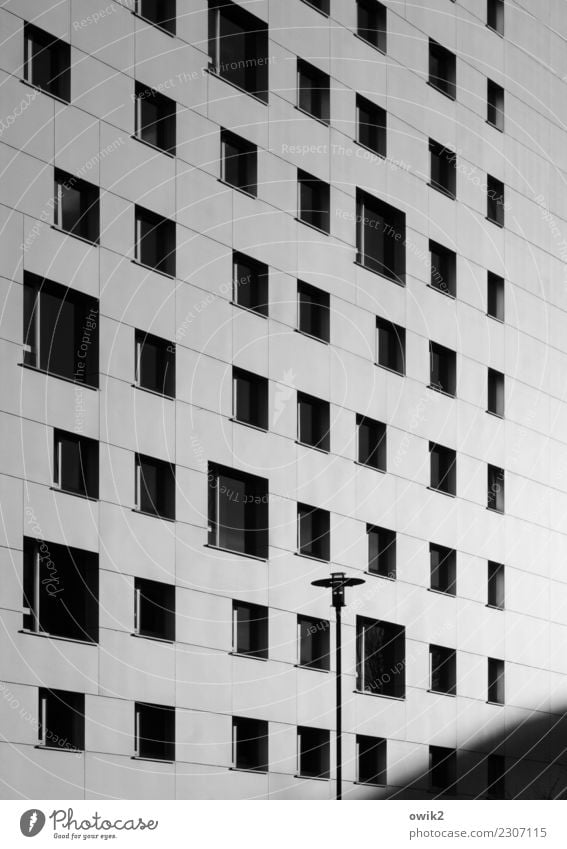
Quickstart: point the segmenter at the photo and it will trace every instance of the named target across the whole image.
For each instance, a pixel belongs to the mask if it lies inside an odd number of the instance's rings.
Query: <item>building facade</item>
[[[561,735],[567,698],[567,386],[566,192],[567,17],[562,0],[431,0],[424,4],[390,0],[163,0],[64,0],[41,11],[33,0],[2,3],[0,158],[2,503],[0,606],[0,794],[5,798],[326,799],[335,796],[334,620],[329,593],[310,584],[337,571],[366,582],[348,592],[343,619],[343,776],[345,798],[553,798],[564,791],[567,771]]]

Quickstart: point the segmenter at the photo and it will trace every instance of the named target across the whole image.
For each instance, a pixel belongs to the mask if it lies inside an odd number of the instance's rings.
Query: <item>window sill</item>
[[[205,73],[209,74],[225,83],[240,92],[245,94],[265,106],[267,106],[269,102],[268,96],[268,92],[266,92],[266,99],[265,99],[254,93],[238,85],[232,81],[219,74],[213,66],[209,65],[207,68],[203,69]]]
[[[427,282],[426,286],[430,289],[437,293],[441,294],[453,300],[456,300],[456,292],[455,294],[449,291],[448,289],[437,286]]]
[[[328,237],[330,234],[329,230],[325,230],[311,223],[306,221],[298,216],[295,216],[294,220],[315,231]]]
[[[176,274],[171,274],[167,272],[162,271],[153,266],[150,266],[143,263],[136,259],[132,259],[131,262],[141,268],[147,269],[168,279],[175,279]]]
[[[428,384],[427,387],[428,389],[444,396],[452,399],[456,399],[456,394],[448,392],[432,384]]]
[[[487,23],[486,26],[487,29],[492,32],[496,35],[501,38],[504,38],[504,33],[499,31],[495,29]]]
[[[430,87],[444,96],[450,100],[454,102],[456,101],[456,94],[452,95],[448,93],[434,83],[428,80],[426,84]]]
[[[366,690],[354,689],[352,693],[379,698],[384,698],[399,702],[404,702],[407,698],[404,696],[393,696],[385,694],[375,693]]]
[[[310,671],[320,672],[326,674],[330,674],[332,670],[328,669],[323,669],[318,667],[310,666],[305,664],[295,663],[294,668],[307,670]]]
[[[295,109],[302,114],[313,119],[325,127],[329,128],[330,124],[330,120],[328,121],[314,114],[307,111],[299,106],[295,105]]]
[[[357,780],[352,783],[356,786],[364,786],[369,787],[384,788],[388,786],[386,783],[366,782]]]
[[[487,414],[500,420],[504,420],[505,417],[504,414],[500,414],[494,411],[488,410],[487,408],[486,412]]]
[[[260,312],[250,307],[247,307],[233,300],[230,300],[229,303],[233,306],[237,307],[247,312],[258,316],[264,319],[268,319],[269,315]]]
[[[298,328],[294,328],[294,332],[300,333],[302,335],[319,342],[325,345],[330,345],[330,341],[314,335],[307,332]]]
[[[427,489],[430,491],[445,495],[446,496],[451,498],[455,498],[457,497],[455,493],[446,492],[446,491],[433,486],[427,486]]]
[[[354,264],[363,269],[378,276],[395,284],[403,288],[406,286],[405,281],[401,280],[396,277],[392,277],[382,273],[379,271],[366,265],[358,259],[354,259]]]
[[[91,391],[98,392],[100,387],[96,386],[92,386],[81,381],[75,380],[40,368],[23,363],[19,363],[18,365],[23,368],[41,374],[61,380],[71,384],[75,386],[91,390]]]
[[[242,557],[254,560],[261,562],[268,562],[268,557],[263,557],[256,555],[244,552],[229,549],[218,546],[213,545],[206,543],[204,547],[209,548],[215,551],[220,551],[225,553]]]
[[[487,124],[494,129],[503,134],[504,132],[504,128],[501,128],[487,119],[486,119],[485,123]]]
[[[392,374],[393,374],[397,375],[401,377],[405,377],[405,372],[403,371],[399,371],[388,366],[382,364],[378,362],[375,362],[375,365],[380,368]]]
[[[310,0],[302,0],[305,4],[321,15],[326,18],[329,18],[329,13],[323,11],[313,4],[308,1]]]
[[[241,187],[234,184],[230,183],[225,180],[221,178],[217,178],[218,182],[252,199],[256,200],[258,197],[257,193],[253,193]]]
[[[145,140],[137,134],[130,135],[132,139],[137,141],[149,148],[155,151],[163,154],[172,159],[175,159],[176,154],[166,150]]]
[[[75,644],[95,647],[99,646],[97,642],[87,640],[83,640],[61,636],[55,635],[50,633],[30,630],[22,628],[18,630],[18,633],[23,634],[60,641],[69,642]]]
[[[499,509],[487,506],[486,509],[487,510],[498,515],[505,515],[505,511],[503,510],[499,510]]]
[[[175,643],[175,639],[171,639],[163,638],[141,633],[131,632],[130,636],[141,639],[146,639],[166,644],[172,645]]]
[[[446,696],[452,698],[456,698],[458,694],[454,693],[450,693],[443,691],[439,691],[429,688],[428,687],[427,692],[431,694],[440,695]]]
[[[149,517],[164,521],[170,523],[175,523],[176,520],[173,518],[171,518],[154,513],[149,512],[141,510],[137,508],[132,508],[132,512],[140,515]]]
[[[365,144],[356,138],[352,140],[358,145],[358,146],[367,151],[372,153],[376,157],[382,160],[386,160],[387,156],[387,152],[382,152],[374,149]]]
[[[491,318],[493,320],[502,325],[504,325],[505,321],[505,320],[491,314],[487,312],[486,316]]]
[[[372,572],[368,570],[364,570],[363,574],[365,574],[395,583],[396,582],[396,578],[388,575],[383,575],[377,572]]]
[[[229,651],[228,654],[230,656],[256,660],[263,662],[268,662],[269,658],[267,657],[261,657],[257,656],[257,655],[234,651]]]
[[[153,763],[169,764],[173,765],[175,764],[175,760],[155,758],[148,757],[136,755],[131,756],[131,760],[143,761]]]
[[[429,588],[428,586],[427,591],[435,594],[440,595],[451,598],[456,598],[457,596],[456,592],[454,593],[430,587]]]
[[[456,193],[452,193],[451,191],[440,185],[430,181],[426,184],[430,187],[446,197],[451,200],[456,200]]]
[[[485,607],[503,612],[505,609],[505,607],[488,603],[485,606]]]
[[[131,10],[133,15],[142,21],[154,27],[168,36],[172,38],[176,38],[176,33],[171,32],[159,24],[147,18],[140,14],[135,10]]]
[[[71,747],[63,747],[56,745],[52,746],[48,746],[43,744],[34,744],[34,749],[40,750],[51,751],[66,752],[72,754],[84,754],[85,750]]]
[[[313,555],[303,553],[296,551],[293,555],[304,559],[308,559],[319,563],[328,564],[332,561],[329,559],[320,558]]]
[[[295,444],[304,447],[314,450],[325,455],[329,455],[330,450],[326,450],[310,444],[303,442],[299,440],[295,440]]]
[[[269,774],[268,770],[264,770],[232,766],[228,767],[229,771],[241,772],[242,773],[263,775],[267,775]]]
[[[20,78],[20,82],[30,88],[40,93],[42,93],[60,103],[64,105],[69,105],[71,100],[66,100],[31,82],[23,78]]]
[[[55,486],[50,486],[50,491],[61,493],[67,495],[78,497],[84,500],[94,502],[98,502],[99,500],[98,495],[97,497],[75,492],[71,490],[65,489],[61,487]]]
[[[500,702],[489,700],[487,699],[486,703],[492,705],[496,706],[501,707],[505,706],[505,702]]]
[[[375,50],[383,55],[387,55],[387,50],[383,49],[376,44],[368,40],[355,31],[353,31],[353,35],[358,39],[364,43],[370,46]]]
[[[148,394],[167,400],[173,401],[175,400],[175,396],[159,392],[155,390],[150,389],[141,385],[137,383],[132,383],[131,387]]]
[[[92,240],[75,233],[71,231],[66,230],[54,224],[50,224],[51,228],[60,233],[71,237],[76,239],[88,245],[95,247],[99,247],[99,239]]]
[[[387,473],[386,469],[376,467],[366,463],[356,460],[354,462],[355,465],[366,468],[378,473],[383,474]]]
[[[505,226],[503,222],[502,223],[492,218],[487,215],[484,219],[498,227],[500,229],[504,229]]]
[[[316,776],[305,775],[298,773],[292,776],[297,779],[307,780],[322,781],[326,781],[324,782],[330,781],[330,777]]]
[[[267,433],[270,429],[267,427],[263,427],[247,422],[240,420],[235,417],[229,417],[229,421],[249,428],[262,433]]]

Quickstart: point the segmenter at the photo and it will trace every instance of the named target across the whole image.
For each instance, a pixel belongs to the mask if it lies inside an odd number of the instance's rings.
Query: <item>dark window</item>
[[[150,580],[135,578],[135,633],[140,636],[170,641],[175,641],[175,585]]]
[[[298,554],[328,561],[330,560],[330,513],[326,510],[299,503],[297,507],[298,535]]]
[[[329,76],[314,66],[298,58],[297,63],[297,105],[301,110],[323,122],[329,125],[330,115],[330,85]]]
[[[489,27],[499,34],[504,35],[504,0],[487,0],[487,26]]]
[[[432,590],[450,595],[456,595],[456,551],[440,545],[430,544],[430,586]]]
[[[268,28],[266,23],[230,0],[209,0],[209,44],[210,68],[215,73],[232,84],[267,103],[268,99],[268,68],[269,64],[268,47]]]
[[[456,253],[434,241],[430,239],[429,244],[431,268],[430,271],[430,285],[434,288],[443,293],[452,297],[456,297]]]
[[[305,3],[310,6],[327,16],[329,15],[329,0],[304,0]]]
[[[152,760],[175,761],[175,707],[135,702],[135,753],[137,757]]]
[[[456,392],[456,353],[448,348],[430,341],[430,387],[454,397]]]
[[[432,187],[440,191],[453,199],[456,197],[456,156],[454,152],[431,139],[429,140],[430,162],[430,180]]]
[[[94,244],[98,244],[100,233],[99,200],[99,188],[96,186],[59,169],[55,169],[54,184],[54,222],[55,226],[66,232],[84,239]]]
[[[264,659],[268,659],[268,607],[237,601],[233,601],[233,653]]]
[[[241,253],[233,252],[233,299],[236,304],[264,316],[268,316],[268,283],[269,277],[268,266]]]
[[[492,317],[500,321],[504,321],[505,313],[505,283],[503,278],[491,272],[487,272],[487,314]]]
[[[322,181],[303,171],[298,169],[298,217],[301,221],[314,227],[329,234],[330,222],[330,189],[329,184]]]
[[[384,472],[386,471],[387,459],[387,429],[385,424],[361,415],[357,414],[356,421],[358,440],[358,462]]]
[[[301,777],[310,778],[321,778],[328,779],[330,775],[330,734],[329,730],[298,726],[298,772]]]
[[[243,473],[226,467],[209,464],[208,484],[209,502],[209,528],[208,545],[265,559],[268,555],[268,483],[266,479]]]
[[[504,418],[505,404],[505,375],[494,369],[488,368],[488,402],[487,411]]]
[[[396,579],[396,532],[388,529],[372,525],[367,525],[368,545],[368,571],[373,574],[392,579]]]
[[[174,35],[176,31],[176,0],[137,0],[136,12],[148,21]]]
[[[360,735],[356,735],[357,753],[357,781],[362,784],[377,785],[387,785],[387,741],[384,739]]]
[[[135,382],[138,387],[166,396],[175,398],[175,347],[169,341],[136,329],[135,337],[136,353],[136,366]]]
[[[405,214],[393,207],[357,189],[357,250],[356,261],[365,267],[402,285],[405,285]]]
[[[39,688],[39,724],[38,733],[39,745],[49,748],[70,751],[84,751],[85,701],[84,694],[73,692]]]
[[[450,495],[456,495],[456,451],[431,442],[429,443],[430,461],[430,487]]]
[[[363,39],[382,52],[386,54],[387,46],[387,10],[385,6],[376,0],[357,0],[357,33],[359,37]]]
[[[330,300],[329,293],[298,280],[298,329],[302,332],[325,342],[329,342],[330,336]]]
[[[496,754],[490,754],[487,758],[487,798],[496,800],[501,799],[506,799],[506,761],[504,756]]]
[[[138,263],[170,276],[175,276],[176,264],[176,226],[174,221],[162,217],[148,210],[136,205],[135,210],[136,244],[135,258]]]
[[[147,87],[141,83],[136,82],[135,92],[136,96],[136,134],[139,139],[170,154],[175,154],[176,146],[176,105],[175,101]]]
[[[329,671],[330,667],[330,621],[303,616],[298,616],[299,665],[313,669]]]
[[[99,584],[98,555],[90,552],[53,543],[25,538],[23,557],[23,604],[24,608],[23,629],[53,636],[91,642],[98,642],[99,604],[98,600]]]
[[[98,498],[99,484],[99,446],[98,441],[57,429],[54,432],[54,485],[63,491],[80,495],[94,499]]]
[[[385,319],[377,318],[377,345],[378,365],[382,366],[403,375],[405,374],[405,329]]]
[[[454,54],[430,38],[429,43],[429,83],[448,97],[454,100],[456,97],[456,58]]]
[[[70,66],[70,45],[33,25],[25,22],[24,27],[24,77],[25,81],[62,100],[69,102],[71,77]]]
[[[505,700],[505,664],[503,660],[491,658],[488,658],[488,701],[497,704],[504,704]]]
[[[503,182],[492,176],[488,175],[487,178],[487,219],[501,227],[504,227],[504,210],[505,212],[504,186]]]
[[[504,469],[489,464],[487,468],[487,508],[504,514],[505,508],[505,486]]]
[[[136,477],[136,509],[141,512],[158,517],[175,520],[175,466],[167,462],[136,453],[135,457]]]
[[[264,772],[268,772],[268,721],[238,717],[233,717],[233,764],[236,769]]]
[[[504,609],[505,603],[505,568],[504,564],[488,561],[488,577],[487,604],[491,607],[500,609]]]
[[[432,790],[443,791],[449,795],[453,795],[456,785],[456,751],[450,748],[435,746],[429,746],[430,782]]]
[[[504,131],[504,88],[487,78],[487,122],[499,130]]]
[[[356,624],[357,654],[357,690],[387,696],[401,698],[405,697],[405,628],[392,623],[365,618],[358,616]]]
[[[238,368],[233,368],[233,417],[238,421],[264,430],[268,430],[268,379]]]
[[[226,130],[221,130],[221,178],[226,183],[253,196],[257,196],[257,149],[256,145],[237,135]]]
[[[387,118],[386,111],[381,107],[373,103],[357,93],[356,100],[357,122],[357,142],[380,156],[385,157],[387,152]]]
[[[456,695],[456,654],[455,650],[435,645],[430,645],[430,687],[433,692],[451,695]]]
[[[298,442],[328,452],[330,448],[330,403],[298,391],[297,396]]]

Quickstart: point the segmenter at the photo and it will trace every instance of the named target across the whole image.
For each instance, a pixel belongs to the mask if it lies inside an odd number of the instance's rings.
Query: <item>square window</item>
[[[430,487],[443,493],[456,496],[456,451],[431,442],[429,443],[430,461],[430,472],[431,474]]]
[[[504,469],[489,464],[487,467],[487,487],[488,491],[487,504],[487,508],[504,514],[505,508],[505,476]]]
[[[356,139],[358,143],[380,156],[385,157],[387,153],[387,118],[386,111],[381,107],[373,103],[357,93],[356,98],[357,126],[357,135]]]
[[[489,175],[487,177],[487,219],[503,228],[504,224],[505,201],[504,197],[505,191],[503,182]]]
[[[57,228],[94,244],[98,244],[100,233],[99,202],[99,188],[96,186],[59,169],[55,169],[54,184],[54,223]]]
[[[330,561],[330,513],[326,510],[299,503],[297,507],[298,535],[298,554],[326,561]]]
[[[176,102],[169,98],[147,87],[140,82],[136,82],[135,86],[136,106],[136,137],[150,145],[174,156],[176,148]]]
[[[148,210],[136,205],[135,210],[135,260],[140,264],[174,278],[176,269],[176,226],[174,221],[162,217]]]
[[[487,314],[491,317],[503,322],[505,315],[505,282],[503,278],[491,272],[487,272]]]
[[[307,62],[298,58],[297,63],[297,104],[299,109],[328,125],[330,120],[330,82],[329,75]]]
[[[226,130],[221,130],[221,179],[226,183],[252,196],[257,197],[257,149],[256,145],[237,135]]]
[[[303,393],[297,392],[298,442],[316,448],[322,451],[329,452],[330,448],[330,406],[328,402]]]
[[[504,417],[505,403],[505,375],[494,369],[488,368],[488,398],[487,411],[500,417]]]
[[[137,329],[135,333],[136,362],[135,384],[139,387],[170,398],[175,398],[175,345],[166,340]]]
[[[298,280],[297,292],[298,296],[298,330],[319,340],[328,343],[330,339],[330,298],[329,293]]]
[[[368,546],[368,571],[373,574],[394,580],[396,577],[396,532],[391,530],[376,526],[367,524]]]
[[[329,14],[329,0],[303,0],[306,4],[312,7],[326,16],[330,15]]]
[[[175,707],[135,702],[135,753],[136,757],[153,760],[168,761],[175,761]]]
[[[488,561],[488,578],[487,601],[488,606],[500,609],[504,609],[505,603],[505,568],[504,564]]]
[[[60,430],[54,429],[54,486],[65,492],[75,494],[94,499],[98,499],[99,479],[99,446],[98,441]]]
[[[430,342],[429,346],[430,350],[430,387],[452,397],[456,395],[456,352],[434,342]]]
[[[405,627],[387,622],[357,616],[356,624],[357,656],[357,690],[397,698],[405,698]]]
[[[505,704],[505,664],[503,660],[492,658],[488,658],[488,701],[495,704]]]
[[[457,283],[456,264],[456,253],[434,241],[430,239],[429,243],[430,259],[431,266],[430,271],[430,283],[431,287],[451,297],[456,297]]]
[[[232,723],[233,733],[233,764],[234,768],[247,771],[268,772],[268,721],[238,717],[233,717]]]
[[[456,154],[449,149],[431,139],[429,140],[430,162],[430,182],[432,187],[443,193],[452,199],[456,198]]]
[[[268,285],[269,275],[268,266],[241,253],[233,251],[233,302],[239,306],[257,313],[267,318],[269,301],[268,294]]]
[[[382,52],[386,54],[387,46],[387,10],[385,5],[375,0],[357,0],[357,35],[364,40]]]
[[[377,330],[377,364],[390,370],[405,375],[405,329],[385,319],[377,318],[376,322]]]
[[[233,653],[240,654],[262,659],[268,659],[268,607],[237,601],[233,601]]]
[[[226,0],[209,0],[209,43],[210,69],[231,84],[266,103],[268,102],[269,77],[268,32],[267,24],[237,4]]]
[[[66,102],[70,102],[70,86],[71,82],[70,59],[70,44],[58,39],[47,32],[29,23],[24,23],[24,77],[25,81],[49,94]]]
[[[303,222],[323,232],[328,234],[330,229],[330,185],[299,169],[298,170],[298,218]]]
[[[387,430],[386,425],[382,423],[361,415],[356,415],[356,421],[358,440],[358,455],[357,459],[359,463],[373,468],[380,471],[386,472],[387,456]]]
[[[39,720],[38,737],[39,745],[49,748],[70,751],[84,751],[85,703],[84,694],[73,692],[39,688]]]
[[[356,735],[357,757],[357,783],[379,786],[387,785],[387,742],[385,739],[372,737],[361,735]]]
[[[297,730],[298,738],[298,775],[307,778],[321,778],[328,779],[330,775],[330,731],[303,726],[299,726]]]
[[[165,30],[173,36],[176,32],[176,0],[137,0],[136,10],[137,14],[160,28]]]
[[[496,754],[490,754],[487,758],[487,798],[495,800],[506,799],[506,760],[504,756]]]
[[[504,131],[504,91],[503,87],[487,78],[487,122],[500,131]]]
[[[241,369],[233,368],[233,416],[236,421],[256,427],[263,430],[268,430],[268,379]]]
[[[99,577],[98,554],[46,541],[38,541],[24,537],[23,556],[23,628],[28,631],[85,642],[98,643],[99,595]]]
[[[456,57],[453,53],[432,39],[429,39],[429,84],[454,101],[456,97]]]
[[[401,285],[405,285],[405,213],[357,189],[357,248],[356,261],[368,269],[386,277]]]
[[[457,763],[456,750],[444,747],[436,746],[429,746],[429,750],[430,784],[433,791],[441,791],[448,795],[453,795],[456,789],[456,771]]]
[[[456,695],[456,651],[451,649],[435,645],[430,645],[430,688],[433,692],[450,695]]]
[[[328,620],[302,616],[298,616],[297,622],[298,626],[299,665],[307,668],[326,671],[330,671],[330,624]]]
[[[456,551],[440,545],[430,544],[430,588],[435,591],[454,596],[456,595]]]
[[[236,470],[210,463],[208,477],[208,508],[209,524],[208,545],[241,554],[264,559],[268,556],[269,530],[268,480]]]
[[[146,514],[171,520],[175,520],[175,466],[167,462],[136,453],[135,457],[136,483],[136,510]]]
[[[487,0],[487,26],[500,35],[504,35],[504,0]]]
[[[138,578],[135,578],[135,614],[134,619],[135,625],[134,630],[138,636],[154,638],[171,642],[175,640],[175,586],[155,581]]]

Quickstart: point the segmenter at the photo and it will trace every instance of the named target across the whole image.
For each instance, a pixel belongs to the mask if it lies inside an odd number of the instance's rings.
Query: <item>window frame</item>
[[[224,184],[245,194],[252,198],[258,198],[258,150],[257,145],[231,131],[221,127],[220,135],[221,153],[220,166],[221,180]],[[232,169],[237,171],[237,181],[232,180]],[[227,152],[230,146],[236,153]]]
[[[455,152],[429,137],[430,171],[430,178],[429,185],[436,190],[450,199],[455,200],[457,196],[457,180],[456,157]],[[439,179],[435,176],[437,172],[439,176]]]
[[[176,229],[176,222],[172,219],[166,218],[136,203],[134,216],[135,222],[134,253],[134,262],[144,268],[149,269],[170,278],[176,278],[176,252],[177,248]],[[150,257],[146,257],[146,253],[154,253],[153,262]],[[150,228],[150,232],[143,232],[144,227]],[[153,242],[149,243],[150,234]]]
[[[216,463],[208,462],[208,539],[206,546],[259,560],[267,560],[269,555],[269,483],[267,479]],[[226,513],[226,507],[221,500],[221,487],[229,496],[229,501],[233,503],[230,486],[224,481],[234,481],[242,487],[245,495],[242,517],[245,523],[244,528],[237,528],[226,521],[232,522],[233,516]],[[239,535],[238,539],[239,547],[235,547],[231,534],[235,529]]]
[[[331,195],[330,184],[298,168],[297,172],[298,208],[297,220],[325,235],[330,235],[330,215]],[[308,217],[304,209],[305,193],[308,188],[311,193],[317,193],[317,208],[310,209]],[[315,203],[315,197],[312,202]]]
[[[406,370],[406,329],[388,320],[381,317],[376,317],[376,332],[377,350],[376,365],[386,369],[405,378]],[[381,334],[387,334],[387,362],[381,361],[381,355],[385,350],[385,346],[381,342]]]
[[[456,352],[430,339],[429,344],[430,372],[430,381],[428,387],[433,390],[451,398],[456,398],[457,378],[457,356]]]
[[[502,515],[505,514],[505,469],[502,467],[498,467],[492,464],[487,464],[487,509]]]
[[[326,729],[317,728],[309,726],[299,725],[297,728],[297,776],[303,778],[309,779],[330,780],[330,731]],[[304,768],[306,764],[306,758],[310,755],[312,759],[316,751],[320,753],[321,757],[321,765],[318,770],[313,769],[308,771]],[[306,738],[308,742],[306,746]]]
[[[505,187],[504,182],[489,174],[487,176],[487,206],[486,219],[500,228],[505,228]]]
[[[135,511],[143,515],[170,521],[175,521],[176,513],[176,469],[175,464],[135,451]],[[144,467],[148,468],[148,473],[153,470],[157,492],[150,493],[151,479],[144,474]],[[146,505],[152,509],[145,509]]]
[[[322,562],[331,562],[331,515],[329,510],[312,506],[302,502],[297,502],[297,555]],[[304,534],[308,534],[307,542],[302,542]]]
[[[430,590],[445,595],[452,597],[456,597],[457,593],[457,551],[453,549],[434,543],[429,543],[430,565]],[[437,563],[434,562],[434,555],[437,555]]]
[[[176,711],[174,706],[165,705],[139,701],[135,701],[134,706],[135,731],[134,738],[134,758],[167,763],[174,763],[176,751],[175,718]],[[159,738],[154,730],[150,732],[152,736],[142,736],[142,726],[153,716],[158,717],[163,725],[163,739]],[[157,749],[160,744],[163,748],[160,756],[151,754],[147,749],[148,742]],[[146,746],[141,742],[145,740]]]
[[[362,785],[380,787],[387,786],[388,782],[387,775],[387,740],[384,738],[379,738],[366,735],[356,734],[356,783]],[[362,744],[368,744],[369,749],[377,749],[376,753],[377,767],[374,776],[376,780],[365,780],[361,775],[361,763],[363,756],[361,749]]]
[[[297,621],[298,657],[297,666],[302,668],[327,672],[331,672],[330,621],[322,618],[298,614]],[[304,655],[305,631],[308,639],[313,634],[320,635],[318,640],[306,640],[316,645]],[[307,659],[306,654],[311,654],[311,660]],[[319,638],[323,645],[319,647]],[[321,634],[326,635],[321,638]]]
[[[268,42],[268,25],[247,10],[229,0],[209,0],[208,9],[208,47],[209,61],[208,70],[229,84],[264,104],[269,103],[269,68],[270,60]],[[244,56],[237,59],[232,55],[226,56],[226,46],[233,47],[236,42],[226,35],[222,35],[223,23],[226,27],[228,21],[229,26],[240,28],[245,42]],[[244,65],[245,73],[243,80],[227,73],[235,63],[238,66]],[[247,55],[254,55],[258,59],[250,64]]]
[[[357,448],[357,464],[383,473],[387,473],[387,425],[384,423],[361,414],[356,414]],[[365,457],[363,450],[363,435],[365,431],[368,435],[367,439],[369,447]],[[375,455],[375,461],[372,462],[373,455]],[[372,442],[373,447],[369,448]]]
[[[99,445],[98,441],[76,433],[72,433],[58,428],[54,428],[53,477],[53,487],[59,491],[68,494],[77,495],[89,499],[98,500],[99,494]],[[64,484],[65,480],[63,446],[64,442],[76,444],[78,448],[80,474],[84,485],[80,490]]]
[[[78,238],[94,246],[98,246],[100,242],[100,190],[98,186],[83,179],[77,177],[59,168],[54,168],[54,179],[53,226],[65,234]],[[69,195],[63,194],[72,190],[79,194],[80,210],[78,216],[71,211],[71,217],[74,219],[71,226],[67,226],[66,218],[70,214],[69,209],[70,203],[67,199]]]
[[[393,623],[356,615],[356,689],[358,693],[405,700],[406,694],[405,668],[406,662],[406,646],[405,627]],[[372,665],[377,663],[379,667],[390,664],[389,669],[376,677],[372,670],[372,681],[368,682],[367,667]],[[368,655],[367,649],[370,634],[371,649],[373,640],[377,640],[377,648]]]
[[[232,654],[263,660],[268,660],[269,654],[269,607],[233,599],[232,606]],[[239,627],[246,622],[249,630],[248,641],[251,645],[256,642],[256,647],[247,648],[243,647],[242,634]],[[248,619],[243,618],[239,615],[239,611],[247,611],[249,615]]]
[[[168,584],[164,582],[134,577],[134,634],[139,637],[172,643],[176,640],[176,588],[174,584]],[[159,616],[163,620],[161,629],[153,630],[143,626],[144,620],[148,618],[147,613],[144,617],[144,600],[150,608],[155,608]]]
[[[176,395],[176,345],[170,341],[139,329],[135,329],[135,371],[134,384],[136,388],[170,399],[175,399]],[[159,383],[152,387],[149,381],[144,379],[144,368],[143,359],[145,345],[153,347],[163,359],[163,378],[159,381],[162,385],[161,392],[157,387]]]
[[[23,79],[25,83],[60,101],[69,104],[71,100],[71,48],[69,43],[57,38],[34,24],[24,21],[23,32]],[[40,54],[46,50],[49,63],[57,66],[54,78],[52,75],[46,82],[41,81],[36,78],[35,60],[39,49]]]
[[[301,445],[306,447],[313,448],[324,453],[330,453],[331,447],[330,416],[330,402],[297,390],[297,442]],[[311,429],[314,435],[317,430],[319,437],[310,442],[306,437],[309,435],[304,433],[302,409],[303,405],[311,408]]]
[[[367,573],[390,580],[396,580],[397,576],[397,536],[396,531],[372,524],[367,523],[366,530],[368,541],[368,556]],[[376,554],[374,557],[372,538],[376,539]],[[379,568],[372,568],[373,562],[377,564]]]
[[[429,692],[439,695],[457,696],[457,650],[435,644],[430,644],[429,649],[430,671],[430,683]]]
[[[490,271],[487,271],[487,316],[492,318],[501,323],[505,321],[505,278]]]
[[[134,137],[145,144],[172,157],[176,156],[177,102],[170,98],[136,80],[135,85],[135,128]],[[148,124],[144,123],[144,114],[143,103],[150,100],[160,115],[153,123],[156,141],[144,137],[144,133],[148,128]]]
[[[356,36],[383,54],[387,53],[388,30],[387,23],[387,7],[382,3],[377,0],[357,0],[357,11]],[[374,27],[369,26],[363,27],[361,24],[361,10],[365,11],[369,19],[369,23],[375,23]],[[369,39],[364,33],[375,32],[375,40]]]
[[[176,34],[176,19],[177,15],[176,0],[156,0],[156,8],[165,7],[167,3],[173,9],[167,9],[166,13],[168,17],[161,20],[152,17],[148,14],[144,14],[144,5],[148,0],[136,0],[135,5],[135,14],[142,19],[169,35],[174,37]]]
[[[66,751],[78,753],[85,751],[85,693],[40,687],[38,691],[38,746],[45,749]],[[64,723],[65,718],[70,722],[71,732],[67,731],[62,735],[51,730],[49,715],[59,710],[63,715],[57,717],[57,724]]]
[[[299,111],[313,118],[326,126],[330,126],[331,118],[330,85],[330,79],[329,75],[313,64],[297,56],[296,69],[296,106]]]
[[[495,705],[506,705],[505,694],[505,660],[488,656],[487,661],[487,703]]]
[[[430,275],[429,286],[436,291],[454,299],[457,297],[457,257],[456,252],[435,241],[430,238],[429,243],[430,267]]]
[[[487,412],[499,418],[505,418],[505,374],[495,369],[488,367],[487,372]]]
[[[330,293],[298,279],[297,284],[297,331],[303,334],[326,344],[330,343]]]
[[[490,560],[487,560],[487,607],[497,610],[505,610],[505,595],[506,577],[505,564]]]
[[[237,250],[233,250],[232,257],[232,303],[240,307],[265,318],[269,317],[269,266]],[[240,289],[247,285],[251,287],[249,291],[254,290],[255,296],[250,298],[250,304],[245,303],[244,300],[240,300]],[[238,272],[239,267],[246,267],[249,273],[243,277]],[[251,282],[242,284],[242,280],[248,280]]]
[[[503,87],[491,79],[487,77],[487,114],[486,121],[490,126],[503,133],[505,129],[505,91]]]
[[[456,102],[457,73],[456,72],[456,55],[432,38],[429,38],[429,68],[428,81],[429,85],[451,100]],[[435,72],[435,65],[438,65],[438,73]]]
[[[431,441],[429,442],[430,464],[430,489],[455,498],[457,494],[457,451]],[[439,479],[436,485],[434,482],[434,456],[438,456],[439,474]],[[447,480],[446,486],[440,486]],[[445,469],[443,472],[442,464]]]
[[[232,716],[232,769],[241,771],[265,774],[269,772],[269,732],[268,721],[259,719],[236,716]],[[259,758],[256,762],[256,766],[246,766],[242,764],[241,742],[256,744],[259,748]],[[239,740],[239,733],[242,729],[248,736]],[[259,731],[264,732],[259,735]]]
[[[437,790],[451,796],[456,792],[457,784],[457,750],[447,747],[429,745],[429,782],[431,790]],[[443,780],[436,784],[435,776],[438,776],[443,773]]]
[[[406,286],[406,216],[404,212],[358,188],[356,192],[356,263],[368,270],[401,286]],[[382,233],[378,235],[378,241],[370,238],[370,231],[382,229]]]
[[[269,382],[267,378],[238,367],[232,366],[232,398],[233,402],[232,413],[232,420],[264,432],[269,431]],[[241,417],[239,407],[239,384],[246,382],[249,388],[249,405],[251,410],[256,409],[257,415],[255,421],[253,414],[247,418]]]
[[[356,142],[362,147],[374,153],[381,158],[387,158],[387,113],[385,109],[362,95],[356,92]],[[375,132],[376,137],[373,144],[371,140],[362,138],[361,127],[366,127],[369,134]],[[361,120],[362,112],[366,112],[368,119],[366,123]]]
[[[486,26],[492,31],[500,36],[504,37],[505,27],[505,7],[504,0],[487,0],[487,13]]]

